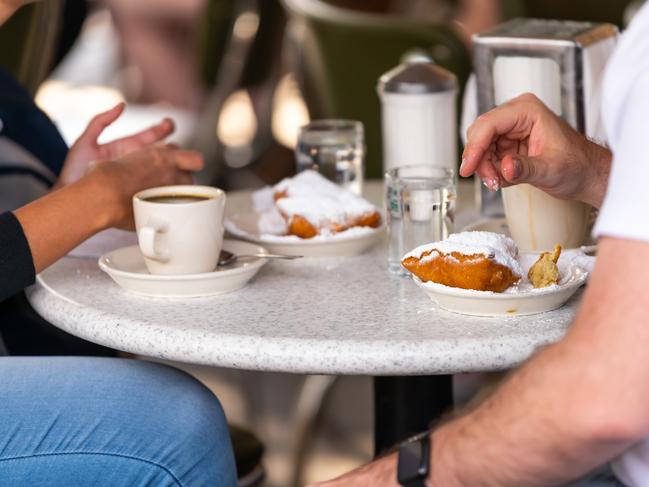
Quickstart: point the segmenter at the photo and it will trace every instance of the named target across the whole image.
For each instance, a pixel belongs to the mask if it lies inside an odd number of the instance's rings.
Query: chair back
[[[457,75],[462,87],[469,74],[471,63],[469,54],[464,44],[447,26],[429,23],[415,19],[349,10],[331,5],[319,0],[282,0],[290,16],[289,32],[297,50],[298,65],[296,71],[312,119],[329,118],[341,118],[359,120],[364,123],[367,151],[365,177],[370,178],[382,178],[382,156],[380,103],[376,90],[378,77],[399,63],[403,55],[416,49],[425,51],[439,64]]]
[[[11,73],[25,89],[34,95],[39,86],[46,78],[51,70],[55,55],[62,22],[63,0],[48,0],[23,7],[0,28],[0,45],[12,47],[0,50],[0,66]]]

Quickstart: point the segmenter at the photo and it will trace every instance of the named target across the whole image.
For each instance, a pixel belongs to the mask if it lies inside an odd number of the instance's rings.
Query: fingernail
[[[500,186],[499,187],[499,183],[497,179],[491,178],[493,179],[488,179],[482,180],[482,184],[489,190],[492,192],[494,192],[498,190]]]
[[[466,158],[464,157],[463,156],[461,162],[459,170],[461,173],[464,167],[466,162]]]
[[[513,170],[513,179],[517,179],[520,177],[522,168],[521,161],[518,159],[514,159]]]

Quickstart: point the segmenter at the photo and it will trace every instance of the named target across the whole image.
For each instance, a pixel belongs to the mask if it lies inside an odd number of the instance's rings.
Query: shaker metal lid
[[[410,94],[418,94],[433,93],[453,90],[458,88],[458,84],[456,76],[449,71],[435,64],[429,57],[419,55],[415,56],[410,56],[404,63],[399,65],[381,76],[379,80],[378,87],[379,92]]]
[[[549,43],[561,42],[578,45],[585,47],[605,39],[619,35],[618,29],[613,24],[577,21],[527,18],[516,18],[499,25],[488,31],[474,35],[474,42],[482,44],[490,44],[517,39],[521,41],[526,40]]]

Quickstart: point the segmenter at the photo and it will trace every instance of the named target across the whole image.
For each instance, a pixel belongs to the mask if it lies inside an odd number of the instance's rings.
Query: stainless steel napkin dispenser
[[[605,140],[600,115],[601,85],[606,64],[615,47],[619,31],[613,24],[521,18],[512,20],[484,33],[474,36],[474,69],[476,75],[479,113],[483,113],[523,93],[530,92],[539,97],[544,103],[576,129],[594,139]],[[503,214],[500,193],[492,193],[482,187],[482,214],[486,216],[498,216]]]

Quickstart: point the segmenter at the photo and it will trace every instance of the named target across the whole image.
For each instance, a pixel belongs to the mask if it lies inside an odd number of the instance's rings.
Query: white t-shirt
[[[608,65],[604,82],[603,111],[608,140],[614,156],[607,194],[594,230],[595,236],[608,236],[638,240],[649,242],[649,218],[647,200],[649,189],[649,2],[639,12],[627,30],[621,37],[618,47]],[[613,470],[622,483],[630,487],[645,487],[649,485],[649,437],[628,450],[612,463]]]
[[[649,189],[649,3],[644,5],[620,39],[618,46],[608,65],[605,76],[603,98],[603,112],[608,141],[613,154],[613,161],[607,194],[594,230],[596,236],[606,235],[616,237],[649,241],[649,218],[647,204],[647,193]]]

